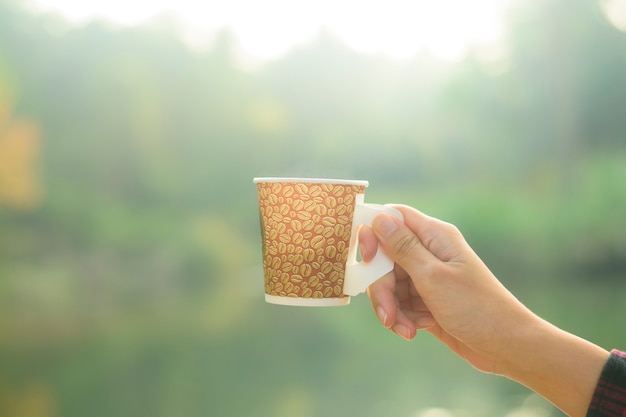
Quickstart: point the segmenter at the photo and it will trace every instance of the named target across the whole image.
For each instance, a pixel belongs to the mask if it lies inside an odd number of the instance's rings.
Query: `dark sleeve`
[[[612,350],[609,358],[604,367],[593,395],[587,415],[587,417],[626,417],[626,353],[616,350]]]

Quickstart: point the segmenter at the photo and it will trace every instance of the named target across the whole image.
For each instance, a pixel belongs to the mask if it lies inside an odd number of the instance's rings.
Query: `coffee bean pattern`
[[[346,297],[343,293],[344,270],[348,254],[351,231],[351,227],[356,195],[365,192],[365,186],[361,185],[273,182],[257,184],[259,196],[259,205],[263,246],[263,262],[265,281],[265,292],[270,295],[286,297],[317,298],[327,298]]]

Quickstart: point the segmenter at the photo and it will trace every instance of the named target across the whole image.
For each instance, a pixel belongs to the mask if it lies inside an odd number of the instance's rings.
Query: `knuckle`
[[[445,236],[452,238],[457,238],[462,235],[458,227],[451,223],[442,221],[438,221],[435,227],[433,227],[433,234],[437,234],[435,231],[438,231],[438,234]]]
[[[425,263],[422,267],[423,274],[427,277],[439,277],[443,276],[448,275],[448,270],[444,262],[436,262],[434,258],[430,261]]]
[[[461,236],[461,233],[457,226],[453,224],[449,223],[444,223],[444,229],[447,233],[449,235],[453,237],[456,237]]]
[[[398,239],[395,243],[393,247],[395,252],[397,256],[401,258],[405,258],[409,256],[417,247],[417,246],[421,244],[416,236],[411,234],[405,234]]]

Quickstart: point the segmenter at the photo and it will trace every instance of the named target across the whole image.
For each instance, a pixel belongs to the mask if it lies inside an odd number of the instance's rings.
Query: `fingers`
[[[359,249],[361,257],[364,262],[368,262],[372,260],[377,253],[378,245],[378,241],[372,229],[367,226],[361,226],[358,237],[359,245]]]
[[[404,219],[404,223],[418,238],[424,247],[438,259],[445,262],[452,260],[461,255],[463,249],[466,245],[465,241],[461,233],[454,225],[429,216],[411,207],[403,205],[398,205],[393,207],[397,209],[403,214]]]
[[[425,248],[437,258],[445,262],[450,260],[458,254],[458,243],[464,241],[463,237],[455,226],[432,217],[426,215],[411,207],[402,205],[396,205],[395,208],[402,212],[404,219],[404,225],[414,233]],[[367,226],[362,226],[359,230],[359,250],[363,261],[368,262],[376,255],[378,248],[378,240],[373,230]],[[407,238],[398,249],[402,253],[415,242]],[[398,225],[402,225],[402,221],[394,220]]]
[[[393,216],[386,214],[380,214],[373,221],[372,229],[385,252],[411,276],[415,277],[419,275],[419,270],[422,265],[435,261],[436,259],[422,243],[418,237],[404,223]]]
[[[380,246],[396,264],[395,271],[374,283],[368,289],[368,294],[378,317],[382,324],[407,340],[412,340],[418,329],[434,327],[436,321],[422,298],[420,291],[425,291],[425,295],[439,277],[437,273],[445,263],[459,257],[464,251],[464,238],[454,226],[431,217],[407,206],[395,206],[403,214],[404,222],[389,214],[380,214],[375,218],[371,228],[363,226],[359,233],[359,246],[364,262],[371,260]]]
[[[396,279],[396,275],[393,271],[389,273],[368,287],[367,291],[373,307],[378,318],[385,328],[389,329],[406,340],[411,340],[415,337],[417,329],[411,320],[401,308],[401,300],[409,299],[410,284],[405,273],[401,279]],[[373,231],[368,226],[363,226],[359,231],[359,248],[363,261],[368,262],[375,256],[378,248],[378,241]]]
[[[368,294],[377,316],[385,328],[389,329],[406,340],[411,340],[415,337],[417,329],[405,312],[400,308],[394,293],[390,287],[393,286],[394,279],[393,275],[383,278],[368,288]]]
[[[397,270],[388,274],[368,287],[368,295],[376,314],[383,326],[407,340],[411,340],[415,337],[417,330],[429,327],[434,324],[434,319],[421,299],[414,290],[408,277],[402,270]]]
[[[385,328],[390,328],[395,324],[397,315],[397,308],[395,300],[395,275],[391,272],[370,285],[367,290],[372,305],[380,321]]]

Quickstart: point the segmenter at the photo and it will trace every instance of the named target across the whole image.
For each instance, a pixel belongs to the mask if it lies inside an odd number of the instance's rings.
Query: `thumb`
[[[420,266],[426,263],[436,260],[435,256],[425,247],[417,236],[400,220],[388,214],[380,214],[373,221],[372,228],[385,253],[404,269],[410,276],[414,276]]]

